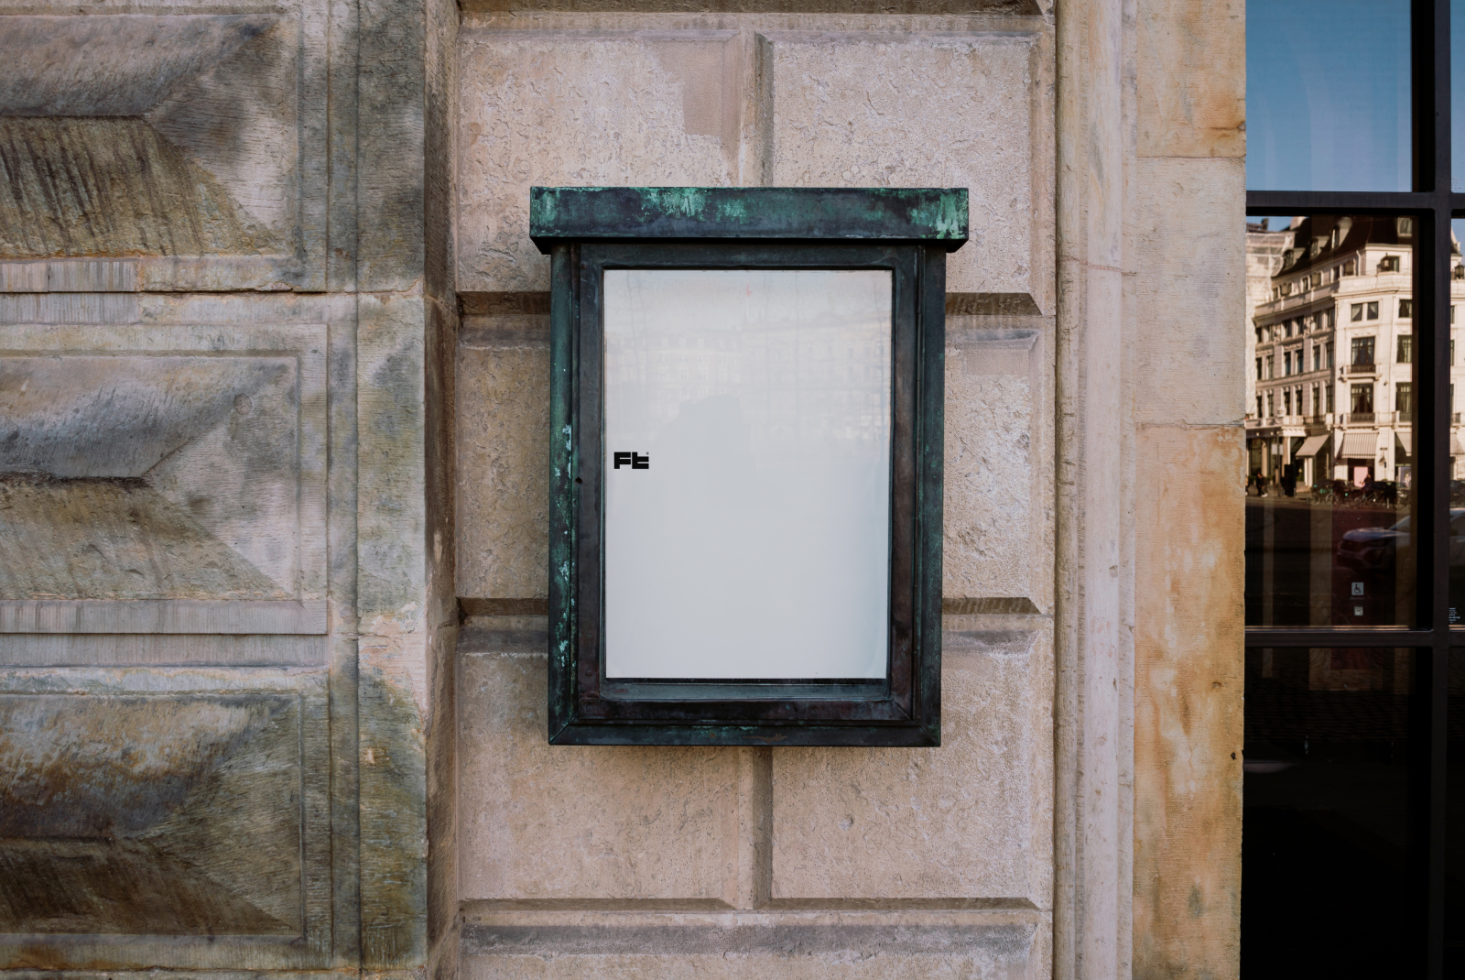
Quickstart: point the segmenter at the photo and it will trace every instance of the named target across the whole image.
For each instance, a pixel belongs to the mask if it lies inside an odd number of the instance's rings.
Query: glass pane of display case
[[[604,277],[604,403],[605,663],[606,677],[660,679],[879,679],[887,674],[891,479],[892,275],[886,270],[606,270]]]

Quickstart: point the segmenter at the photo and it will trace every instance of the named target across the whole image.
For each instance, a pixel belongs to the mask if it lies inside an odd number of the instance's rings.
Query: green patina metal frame
[[[549,603],[549,742],[556,744],[651,744],[928,746],[940,743],[940,699],[945,257],[967,241],[967,191],[960,189],[677,188],[535,188],[531,192],[531,239],[552,258]],[[752,268],[888,269],[894,282],[890,648],[887,677],[878,681],[623,681],[604,678],[602,636],[601,418],[602,278],[605,268]]]

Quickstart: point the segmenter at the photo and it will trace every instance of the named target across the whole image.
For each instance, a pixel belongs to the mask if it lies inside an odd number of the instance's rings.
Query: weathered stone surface
[[[526,598],[547,596],[547,562],[549,399],[548,317],[473,318],[461,335],[457,359],[457,592],[461,597]]]
[[[1051,402],[1051,319],[950,317],[947,332],[946,375],[943,597],[955,602],[977,599],[1025,600],[1032,611],[1047,611],[1051,605],[1052,517],[1052,417],[1043,408]]]
[[[547,290],[549,263],[528,238],[528,198],[531,185],[725,185],[740,182],[744,92],[739,89],[742,46],[733,32],[632,33],[628,32],[564,33],[466,30],[460,36],[457,180],[461,188],[457,213],[458,289],[465,291]]]
[[[772,893],[774,900],[884,898],[960,899],[983,898],[1022,900],[1038,908],[1050,908],[1052,875],[1052,754],[1051,723],[1053,670],[1050,640],[1045,632],[1002,631],[945,634],[943,639],[942,746],[930,749],[789,748],[775,751],[773,761],[773,848]]]
[[[1044,177],[1052,172],[1037,151],[1044,144],[1034,129],[1044,97],[1036,34],[882,33],[868,32],[827,33],[770,31],[768,63],[772,77],[771,184],[806,186],[917,186],[964,187],[970,190],[970,243],[948,259],[947,290],[956,293],[1028,293],[1047,314],[1052,262],[1046,215],[1051,214]]]
[[[1133,405],[1137,420],[1158,423],[1223,424],[1238,422],[1245,413],[1243,373],[1247,338],[1244,228],[1245,178],[1243,159],[1143,159],[1137,162],[1136,206],[1126,215],[1134,250],[1135,280],[1126,297],[1134,304],[1136,377],[1144,380]]]
[[[9,506],[0,511],[0,631],[121,632],[208,631],[207,621],[221,622],[234,615],[250,632],[324,632],[325,577],[325,358],[320,327],[257,327],[248,331],[214,327],[47,328],[12,326],[3,329],[7,353],[0,357],[0,488]],[[191,624],[178,620],[172,602],[203,603]],[[84,600],[137,603],[102,615]]]
[[[64,678],[33,673],[0,673],[0,769],[8,774],[0,793],[0,933],[143,934],[209,942],[217,936],[271,936],[277,944],[318,949],[329,908],[322,900],[330,869],[329,827],[323,811],[328,792],[324,685],[320,674],[259,683],[259,679],[182,672],[163,679],[145,672],[76,671]],[[30,964],[63,967],[78,953],[31,947]],[[87,963],[127,965],[131,957],[93,953]],[[0,957],[14,950],[0,937]]]
[[[885,980],[895,976],[946,977],[1037,980],[1050,975],[1049,921],[1032,911],[826,912],[703,913],[575,912],[552,914],[529,912],[470,912],[464,934],[463,965],[468,979],[606,977],[639,980],[670,976],[736,980],[760,978]]]
[[[265,14],[209,16],[146,13],[117,16],[7,16],[0,37],[0,54],[8,64],[24,68],[7,72],[0,82],[0,106],[8,116],[137,117],[158,105],[182,80],[206,71],[273,26],[278,18]]]
[[[0,173],[11,193],[0,197],[0,280],[29,289],[157,289],[319,288],[323,283],[325,147],[318,128],[324,117],[325,105],[311,90],[325,79],[323,23],[305,5],[252,14],[194,12],[144,7],[125,14],[61,15],[6,14],[0,49],[17,66],[0,85]],[[4,267],[7,259],[48,260],[43,282],[25,282]],[[87,260],[103,255],[121,260],[126,272],[109,283],[95,280]]]
[[[1137,153],[1139,157],[1217,157],[1242,158],[1245,154],[1245,0],[1148,0],[1137,5],[1136,55]]]
[[[1043,13],[1051,8],[1051,0],[526,0],[469,0],[462,5],[465,10],[489,12],[510,11],[567,11],[590,13],[684,13],[697,14],[709,12],[758,13],[809,13],[871,15],[892,14],[989,14],[1030,15]]]
[[[1136,522],[1134,758],[1134,915],[1136,976],[1235,976],[1239,966],[1240,864],[1243,718],[1244,436],[1242,428],[1147,426],[1138,436]],[[1239,360],[1228,374],[1239,391]]]
[[[0,118],[0,179],[10,192],[0,198],[0,259],[58,256],[129,255],[187,255],[279,249],[280,243],[262,228],[252,227],[212,176],[178,152],[141,118]]]
[[[731,857],[737,853],[737,749],[642,747],[558,747],[547,744],[547,664],[542,633],[497,641],[499,652],[474,653],[471,642],[460,644],[459,713],[459,793],[463,899],[528,900],[557,899],[723,899]]]
[[[58,481],[0,477],[0,529],[0,595],[7,599],[286,599],[289,595],[236,552],[228,548],[189,515],[140,480],[77,479]]]

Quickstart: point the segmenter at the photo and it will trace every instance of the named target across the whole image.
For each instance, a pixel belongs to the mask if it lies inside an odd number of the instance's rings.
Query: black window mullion
[[[1432,634],[1429,648],[1419,651],[1411,729],[1409,848],[1407,858],[1412,904],[1419,914],[1423,975],[1432,980],[1443,978],[1446,785],[1446,707],[1449,642],[1449,591],[1450,425],[1450,237],[1452,200],[1450,109],[1450,0],[1414,0],[1411,45],[1414,153],[1414,192],[1430,197],[1430,210],[1421,217],[1414,274],[1416,348],[1425,355],[1414,360],[1413,373],[1420,406],[1414,418],[1414,519],[1418,530],[1415,545],[1417,623]]]
[[[1435,207],[1437,203],[1433,194],[1413,192],[1333,191],[1247,191],[1247,210],[1249,215],[1293,215],[1317,212],[1355,215],[1390,216],[1402,213],[1419,212]]]
[[[1415,388],[1422,398],[1414,421],[1416,484],[1423,497],[1415,506],[1421,535],[1416,568],[1429,579],[1415,590],[1419,606],[1418,625],[1430,628],[1434,639],[1419,671],[1415,699],[1424,730],[1411,742],[1423,750],[1416,762],[1418,776],[1412,776],[1411,838],[1419,840],[1408,860],[1419,884],[1423,909],[1424,975],[1432,980],[1444,977],[1444,944],[1447,706],[1450,633],[1449,584],[1451,384],[1450,346],[1452,174],[1450,0],[1415,0],[1413,5],[1412,46],[1416,189],[1433,197],[1432,213],[1418,241],[1430,249],[1416,261],[1416,346],[1428,354],[1414,362]]]

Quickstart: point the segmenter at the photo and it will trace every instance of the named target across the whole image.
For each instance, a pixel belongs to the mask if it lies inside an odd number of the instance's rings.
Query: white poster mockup
[[[604,639],[608,679],[882,679],[887,671],[890,519],[892,275],[886,271],[794,270],[607,270],[604,274]]]

